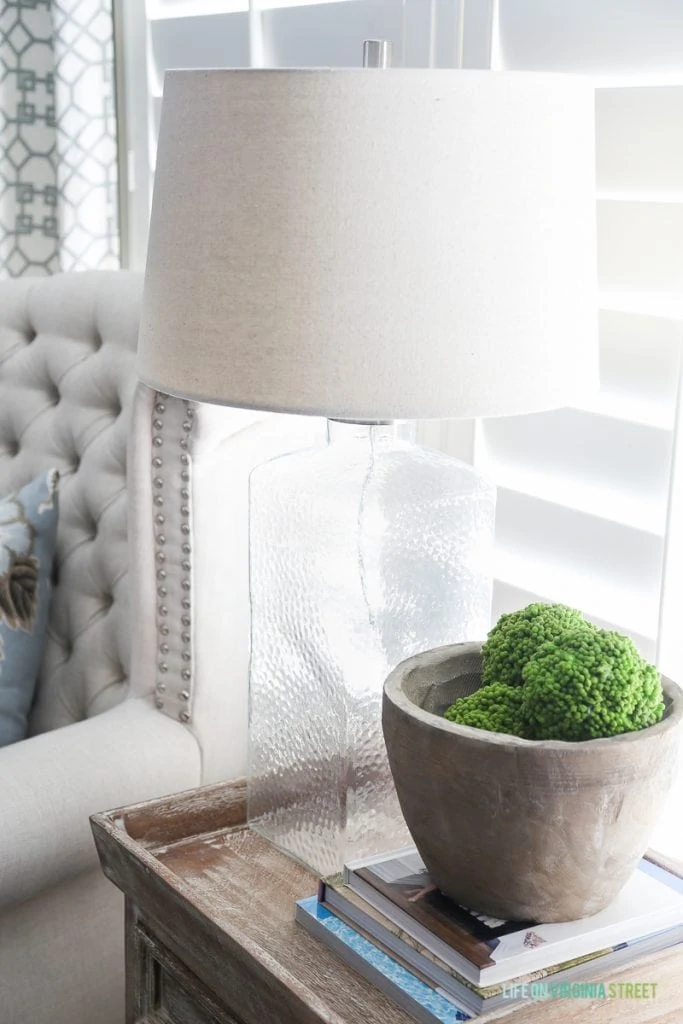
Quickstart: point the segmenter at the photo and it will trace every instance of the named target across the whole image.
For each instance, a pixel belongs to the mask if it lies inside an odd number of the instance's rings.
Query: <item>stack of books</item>
[[[414,1017],[426,1024],[452,1024],[532,995],[547,997],[581,981],[599,983],[608,971],[683,941],[683,879],[662,865],[645,857],[615,901],[605,911],[576,922],[547,924],[508,922],[487,917],[452,902],[434,887],[416,850],[409,849],[347,865],[343,873],[320,881],[318,894],[297,903],[296,918],[305,929],[318,938]]]

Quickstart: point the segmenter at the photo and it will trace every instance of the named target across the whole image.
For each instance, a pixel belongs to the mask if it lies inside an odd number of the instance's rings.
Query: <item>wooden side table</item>
[[[245,785],[237,783],[209,787],[93,816],[92,827],[103,870],[126,896],[127,1024],[411,1024],[411,1018],[294,923],[294,902],[316,892],[316,877],[245,827]],[[676,950],[651,956],[596,980],[657,982],[656,1000],[566,1000],[513,1006],[476,1019],[482,1022],[504,1018],[507,1024],[571,1024],[589,1019],[592,1024],[683,1024],[683,952]]]

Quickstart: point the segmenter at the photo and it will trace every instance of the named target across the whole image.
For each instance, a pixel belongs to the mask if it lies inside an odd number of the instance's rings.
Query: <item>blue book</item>
[[[316,895],[297,902],[295,917],[304,929],[335,952],[348,964],[422,1024],[455,1024],[472,1019],[448,997],[435,990],[381,950],[319,903]]]

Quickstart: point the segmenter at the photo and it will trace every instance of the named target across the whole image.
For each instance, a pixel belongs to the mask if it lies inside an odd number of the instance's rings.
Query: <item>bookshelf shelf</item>
[[[409,1024],[414,1020],[294,922],[294,902],[315,893],[317,880],[309,871],[245,828],[245,790],[242,782],[213,786],[93,816],[92,827],[103,870],[126,896],[127,1024],[155,1024],[162,1021],[195,1024]],[[511,1024],[602,1024],[681,1024],[683,950],[676,949],[650,956],[594,980],[615,983],[655,983],[656,998],[573,999],[517,1004],[474,1018],[481,1024],[496,1020]]]

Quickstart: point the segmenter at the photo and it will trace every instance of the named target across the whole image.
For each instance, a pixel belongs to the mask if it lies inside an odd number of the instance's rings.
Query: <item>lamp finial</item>
[[[363,48],[363,67],[374,69],[385,69],[391,66],[392,62],[392,43],[388,40],[369,39],[364,41]]]

